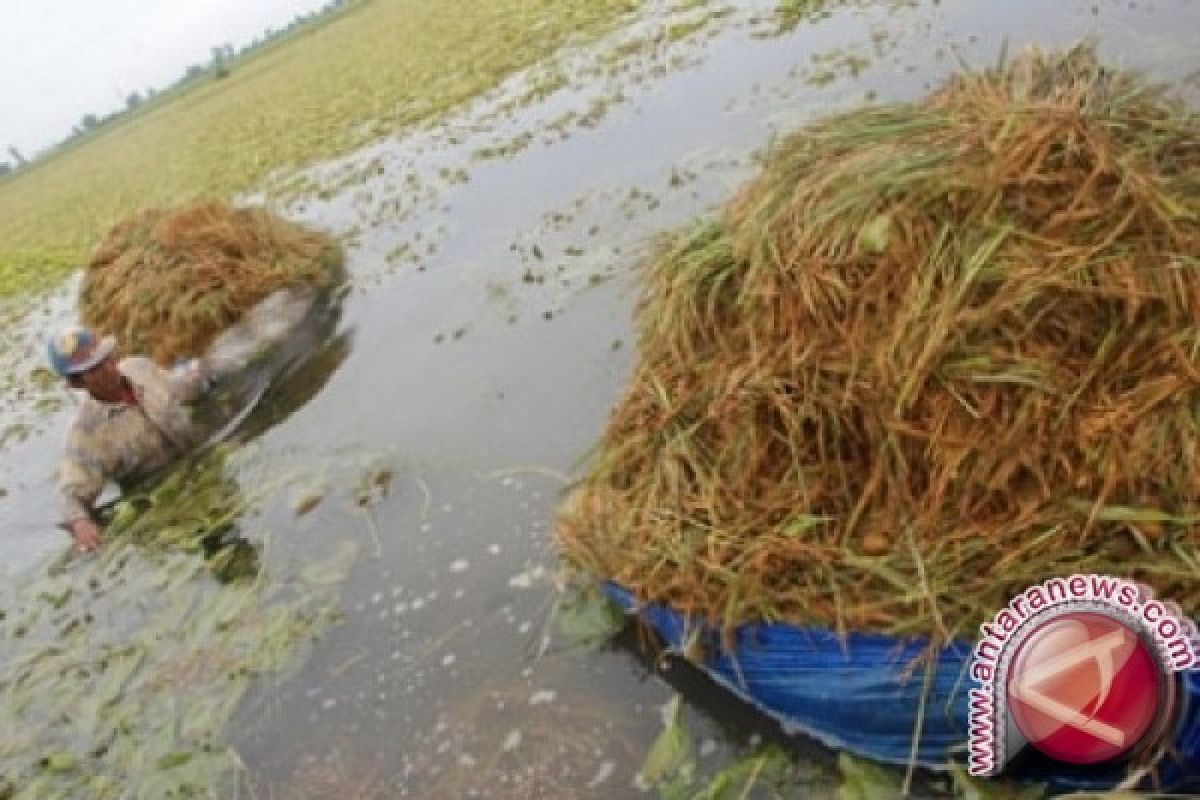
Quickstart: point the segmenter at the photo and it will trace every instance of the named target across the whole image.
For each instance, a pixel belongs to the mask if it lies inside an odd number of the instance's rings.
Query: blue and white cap
[[[90,329],[82,326],[70,326],[56,333],[51,339],[48,346],[49,359],[55,372],[62,377],[68,377],[86,372],[103,362],[116,348],[116,338],[110,335],[98,339]]]

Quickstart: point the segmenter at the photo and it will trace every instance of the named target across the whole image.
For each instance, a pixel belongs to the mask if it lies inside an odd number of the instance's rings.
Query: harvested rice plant
[[[117,224],[96,248],[85,269],[80,301],[82,320],[95,329],[116,335],[125,352],[146,353],[163,365],[203,353],[214,338],[275,290],[291,286],[331,287],[339,277],[343,262],[342,248],[328,236],[304,228],[260,208],[238,208],[208,199],[177,208],[144,210]]]
[[[966,635],[1016,591],[1051,574],[1112,573],[1145,582],[1194,615],[1200,605],[1198,426],[1200,388],[1200,119],[1133,75],[1108,69],[1084,46],[1063,55],[1029,54],[995,70],[961,75],[919,103],[871,107],[816,122],[775,146],[760,174],[714,220],[682,234],[649,267],[639,314],[638,362],[588,473],[559,515],[556,537],[571,561],[653,600],[727,624],[763,619],[949,638]]]

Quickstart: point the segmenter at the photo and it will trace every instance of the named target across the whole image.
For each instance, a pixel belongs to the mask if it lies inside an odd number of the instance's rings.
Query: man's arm
[[[99,525],[90,518],[79,518],[71,524],[70,532],[76,543],[77,549],[81,552],[89,552],[98,549],[103,542],[103,532]]]
[[[167,381],[170,388],[170,393],[175,402],[186,405],[196,400],[206,388],[209,380],[208,370],[204,361],[197,358],[192,358],[178,363],[168,372]]]
[[[166,369],[144,356],[129,356],[121,360],[119,368],[124,377],[130,382],[142,407],[153,415],[162,413],[172,408],[190,404],[205,390],[209,377],[209,372],[201,359],[194,358],[177,362],[171,369]]]
[[[102,531],[92,517],[92,505],[104,486],[106,478],[100,462],[78,448],[68,448],[67,454],[59,465],[59,490],[62,502],[62,513],[60,526],[69,532],[75,540],[78,548],[84,552],[96,549],[102,542]]]
[[[174,447],[183,452],[195,444],[194,437],[197,432],[191,421],[190,405],[205,388],[207,376],[198,361],[184,362],[172,370],[165,370],[146,357],[132,356],[121,360],[119,369],[133,388],[140,408],[147,418]]]

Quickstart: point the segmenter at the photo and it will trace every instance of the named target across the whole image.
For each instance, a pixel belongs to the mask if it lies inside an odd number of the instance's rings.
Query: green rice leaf
[[[842,778],[838,793],[839,800],[875,800],[882,797],[898,797],[902,795],[903,776],[897,771],[884,768],[864,759],[860,759],[843,752],[838,756],[838,765]]]
[[[859,240],[862,246],[869,252],[876,254],[881,254],[887,249],[891,225],[891,217],[885,213],[872,218],[860,231]]]
[[[664,710],[664,728],[652,745],[637,775],[637,781],[640,786],[648,788],[658,785],[670,779],[686,766],[694,763],[691,737],[680,718],[680,695],[674,695]]]

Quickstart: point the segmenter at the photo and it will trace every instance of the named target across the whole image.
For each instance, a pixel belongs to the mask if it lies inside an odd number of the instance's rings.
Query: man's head
[[[108,336],[98,339],[90,329],[78,326],[72,326],[61,331],[50,340],[48,349],[50,362],[56,373],[65,378],[71,388],[87,390],[93,397],[104,402],[115,402],[123,396],[124,384],[114,356],[116,345],[114,337]]]

